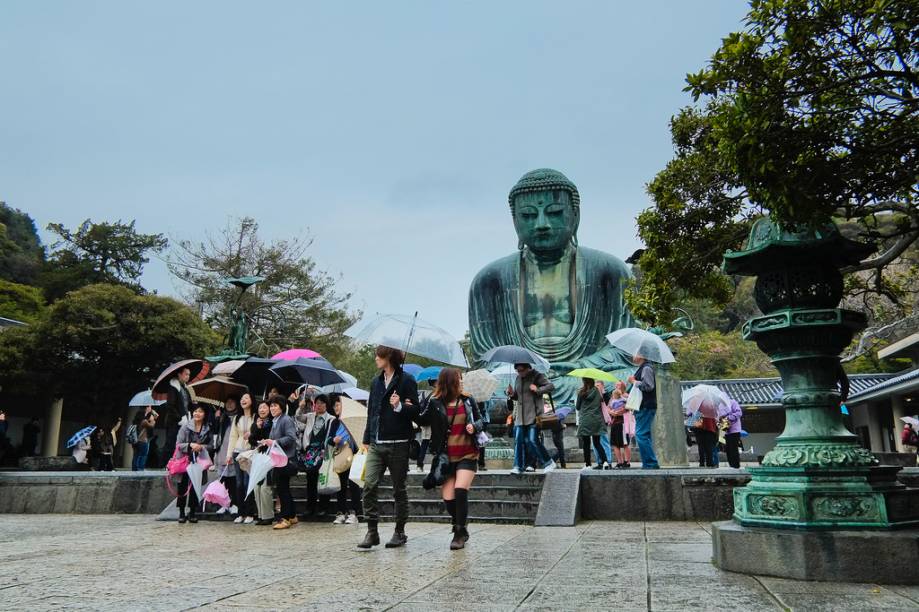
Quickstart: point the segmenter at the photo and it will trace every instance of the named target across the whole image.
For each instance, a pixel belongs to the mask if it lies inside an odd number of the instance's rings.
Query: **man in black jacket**
[[[186,386],[191,376],[190,368],[184,367],[169,382],[166,402],[163,407],[164,425],[166,432],[165,445],[163,449],[164,455],[168,455],[165,460],[172,457],[175,450],[181,420],[189,414],[191,403],[191,395]]]
[[[386,545],[387,549],[403,546],[407,541],[405,527],[408,517],[408,499],[406,487],[406,480],[409,464],[409,443],[414,437],[413,421],[418,420],[419,404],[416,380],[402,369],[404,355],[401,351],[380,345],[376,350],[376,365],[382,371],[372,382],[368,407],[368,419],[362,444],[367,451],[364,481],[363,500],[364,512],[368,525],[368,530],[362,542],[357,545],[361,549],[368,549],[380,543],[378,528],[379,513],[378,498],[378,485],[385,471],[389,469],[394,491],[396,527],[391,539]]]

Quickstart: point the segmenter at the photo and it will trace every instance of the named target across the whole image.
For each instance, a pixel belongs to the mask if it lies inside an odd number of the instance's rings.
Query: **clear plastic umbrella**
[[[355,387],[349,387],[342,390],[342,393],[346,395],[350,398],[356,401],[365,401],[369,400],[369,392],[365,390]]]
[[[188,464],[186,471],[192,487],[193,487],[199,501],[203,499],[203,477],[204,471],[200,464],[192,462]]]
[[[343,393],[349,388],[357,387],[357,378],[347,372],[340,370],[336,370],[339,374],[345,381],[345,382],[328,385],[321,387],[320,390],[323,393]]]
[[[672,363],[676,361],[670,349],[664,341],[657,335],[639,328],[623,328],[605,336],[610,344],[631,356],[638,355],[649,361],[661,364]]]
[[[246,497],[253,492],[256,485],[264,480],[273,466],[267,452],[256,452],[251,459],[249,470],[249,482],[247,490]]]
[[[164,404],[166,400],[156,400],[153,398],[151,389],[139,392],[133,396],[129,403],[129,407],[135,407],[158,406]]]
[[[385,346],[444,363],[468,369],[468,361],[458,341],[442,328],[421,319],[416,315],[383,314],[359,321],[344,333],[363,345],[372,344]]]
[[[499,379],[486,370],[481,369],[465,373],[462,378],[462,386],[463,392],[471,397],[478,402],[483,402],[490,399],[499,385]]]
[[[682,392],[682,403],[685,414],[692,415],[704,405],[703,413],[709,418],[717,418],[718,408],[721,404],[730,404],[730,398],[722,391],[713,385],[700,384]]]

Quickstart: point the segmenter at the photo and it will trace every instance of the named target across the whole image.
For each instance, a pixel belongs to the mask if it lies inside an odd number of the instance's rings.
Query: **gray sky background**
[[[192,238],[225,224],[228,216],[255,216],[265,236],[278,239],[307,231],[316,238],[311,252],[321,268],[342,277],[340,288],[353,293],[352,306],[370,312],[419,312],[458,336],[466,332],[468,283],[483,265],[516,249],[516,239],[505,197],[522,173],[541,166],[559,169],[578,185],[583,203],[579,242],[625,258],[639,245],[633,218],[650,203],[643,186],[672,156],[667,121],[689,98],[683,91],[685,73],[700,69],[726,33],[740,28],[747,5],[739,0],[518,2],[91,2],[3,1],[0,14],[0,199],[32,215],[41,229],[51,221],[73,226],[84,220],[136,219],[140,231],[166,233],[171,239]],[[176,296],[182,288],[157,260],[144,273],[145,286]]]

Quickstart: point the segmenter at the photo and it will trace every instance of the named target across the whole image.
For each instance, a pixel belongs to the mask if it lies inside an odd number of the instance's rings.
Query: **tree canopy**
[[[342,334],[358,317],[345,306],[351,294],[336,291],[336,279],[318,268],[316,263],[307,253],[313,241],[306,235],[269,242],[260,237],[258,224],[252,217],[229,221],[223,229],[198,242],[183,240],[176,243],[169,264],[170,270],[190,287],[186,297],[189,302],[200,304],[205,318],[214,328],[226,334],[233,322],[233,308],[241,308],[249,318],[249,350],[254,353],[268,355],[290,347],[308,347],[321,353],[332,362],[344,357],[348,350]],[[240,300],[240,289],[227,283],[227,279],[254,275],[265,279],[247,290]]]
[[[76,230],[71,230],[58,223],[48,224],[48,230],[53,232],[61,239],[53,245],[42,283],[45,287],[46,295],[50,301],[60,298],[67,292],[90,284],[107,283],[123,285],[138,292],[142,291],[139,280],[150,254],[162,252],[169,243],[162,234],[144,234],[136,232],[134,219],[129,224],[121,221],[96,223],[86,219]]]
[[[743,31],[728,34],[705,68],[687,76],[688,89],[697,103],[680,111],[670,122],[675,156],[647,187],[655,206],[638,216],[639,233],[647,246],[639,260],[643,283],[629,292],[628,299],[634,314],[649,324],[669,320],[673,308],[687,296],[727,302],[732,294],[730,280],[719,271],[724,250],[740,248],[751,219],[766,214],[785,226],[840,221],[849,236],[878,243],[878,253],[850,269],[849,292],[878,295],[900,308],[904,297],[903,281],[890,271],[919,238],[919,170],[919,5],[908,0],[753,0]]]
[[[16,283],[25,284],[31,284],[35,282],[41,270],[45,257],[45,253],[38,235],[34,221],[29,215],[21,211],[10,207],[4,202],[0,202],[0,278]]]

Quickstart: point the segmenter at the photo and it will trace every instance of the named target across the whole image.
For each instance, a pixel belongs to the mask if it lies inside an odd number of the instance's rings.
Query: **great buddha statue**
[[[469,320],[472,354],[477,361],[490,348],[501,345],[523,346],[546,358],[552,366],[549,376],[556,388],[553,397],[557,405],[572,404],[581,380],[565,376],[572,369],[591,367],[619,374],[634,367],[627,357],[611,347],[604,336],[620,328],[635,326],[625,304],[624,291],[630,272],[625,263],[613,255],[578,245],[577,232],[580,219],[580,197],[576,186],[559,171],[539,168],[525,174],[510,191],[508,200],[518,239],[518,252],[490,263],[477,274],[470,289]]]

